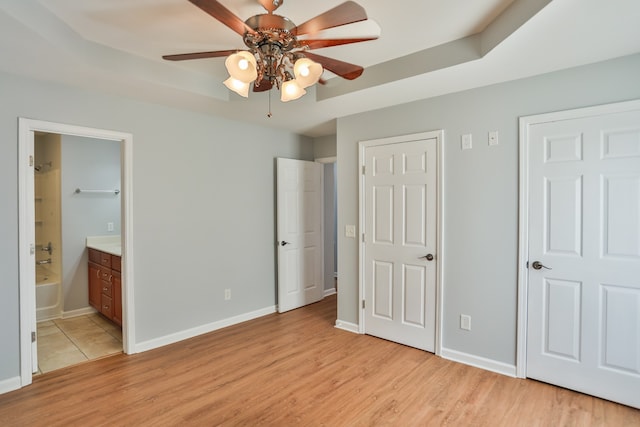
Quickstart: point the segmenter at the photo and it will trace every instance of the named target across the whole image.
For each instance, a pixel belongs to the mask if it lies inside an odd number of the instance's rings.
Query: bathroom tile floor
[[[122,329],[96,313],[65,319],[57,319],[38,323],[37,328],[38,356],[38,374],[44,373],[82,362],[122,352]]]

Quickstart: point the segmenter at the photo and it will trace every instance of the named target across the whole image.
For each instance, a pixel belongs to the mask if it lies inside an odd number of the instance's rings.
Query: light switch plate
[[[461,149],[464,150],[471,149],[472,147],[472,134],[465,134],[461,136]]]
[[[345,235],[346,237],[355,238],[356,236],[356,229],[355,225],[346,225],[345,228]]]
[[[471,316],[463,314],[461,314],[460,317],[460,327],[461,329],[470,331],[471,329]]]

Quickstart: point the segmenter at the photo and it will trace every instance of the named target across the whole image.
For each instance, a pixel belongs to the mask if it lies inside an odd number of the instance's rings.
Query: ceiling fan
[[[244,21],[216,0],[188,0],[193,4],[242,36],[248,50],[225,50],[167,55],[163,56],[164,60],[178,61],[204,58],[227,57],[225,64],[231,76],[224,83],[227,87],[242,96],[247,97],[252,82],[254,92],[268,91],[274,87],[281,90],[281,100],[285,102],[296,99],[305,94],[304,88],[311,86],[319,81],[324,68],[345,79],[353,80],[363,73],[363,67],[309,52],[309,50],[374,40],[379,37],[340,38],[330,39],[298,38],[302,36],[311,37],[321,31],[332,28],[367,20],[365,9],[353,1],[347,1],[299,25],[295,25],[289,18],[272,13],[283,4],[284,0],[257,0],[268,13],[253,16]]]

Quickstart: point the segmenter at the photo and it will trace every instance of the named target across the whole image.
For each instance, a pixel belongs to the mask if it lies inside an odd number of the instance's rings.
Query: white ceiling
[[[240,36],[186,0],[0,0],[0,70],[225,117],[289,130],[311,136],[335,133],[335,118],[369,110],[640,52],[640,0],[406,0],[402,1],[358,0],[367,11],[370,20],[325,32],[328,38],[380,34],[380,39],[374,41],[317,50],[319,54],[365,66],[365,73],[358,80],[348,81],[326,74],[328,85],[309,90],[306,96],[296,101],[281,103],[277,94],[272,95],[272,118],[267,118],[268,93],[251,93],[247,100],[227,91],[222,82],[227,76],[222,58],[175,62],[163,61],[161,55],[245,47]],[[344,0],[307,1],[286,0],[277,12],[299,24],[339,4]],[[264,12],[256,0],[219,0],[223,5],[243,19]]]

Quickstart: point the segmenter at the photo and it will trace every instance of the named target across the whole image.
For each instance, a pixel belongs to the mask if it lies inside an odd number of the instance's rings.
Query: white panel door
[[[529,244],[527,350],[526,373],[529,377],[640,408],[640,112],[636,111],[534,124],[529,127]]]
[[[297,308],[323,299],[323,264],[322,199],[323,195],[322,184],[322,164],[306,161],[277,158],[277,198],[278,310],[282,312]]]
[[[364,205],[364,292],[365,302],[364,315],[365,333],[407,345],[433,352],[435,348],[436,266],[434,259],[437,254],[436,242],[437,186],[437,139],[422,140],[373,146],[365,148]]]

